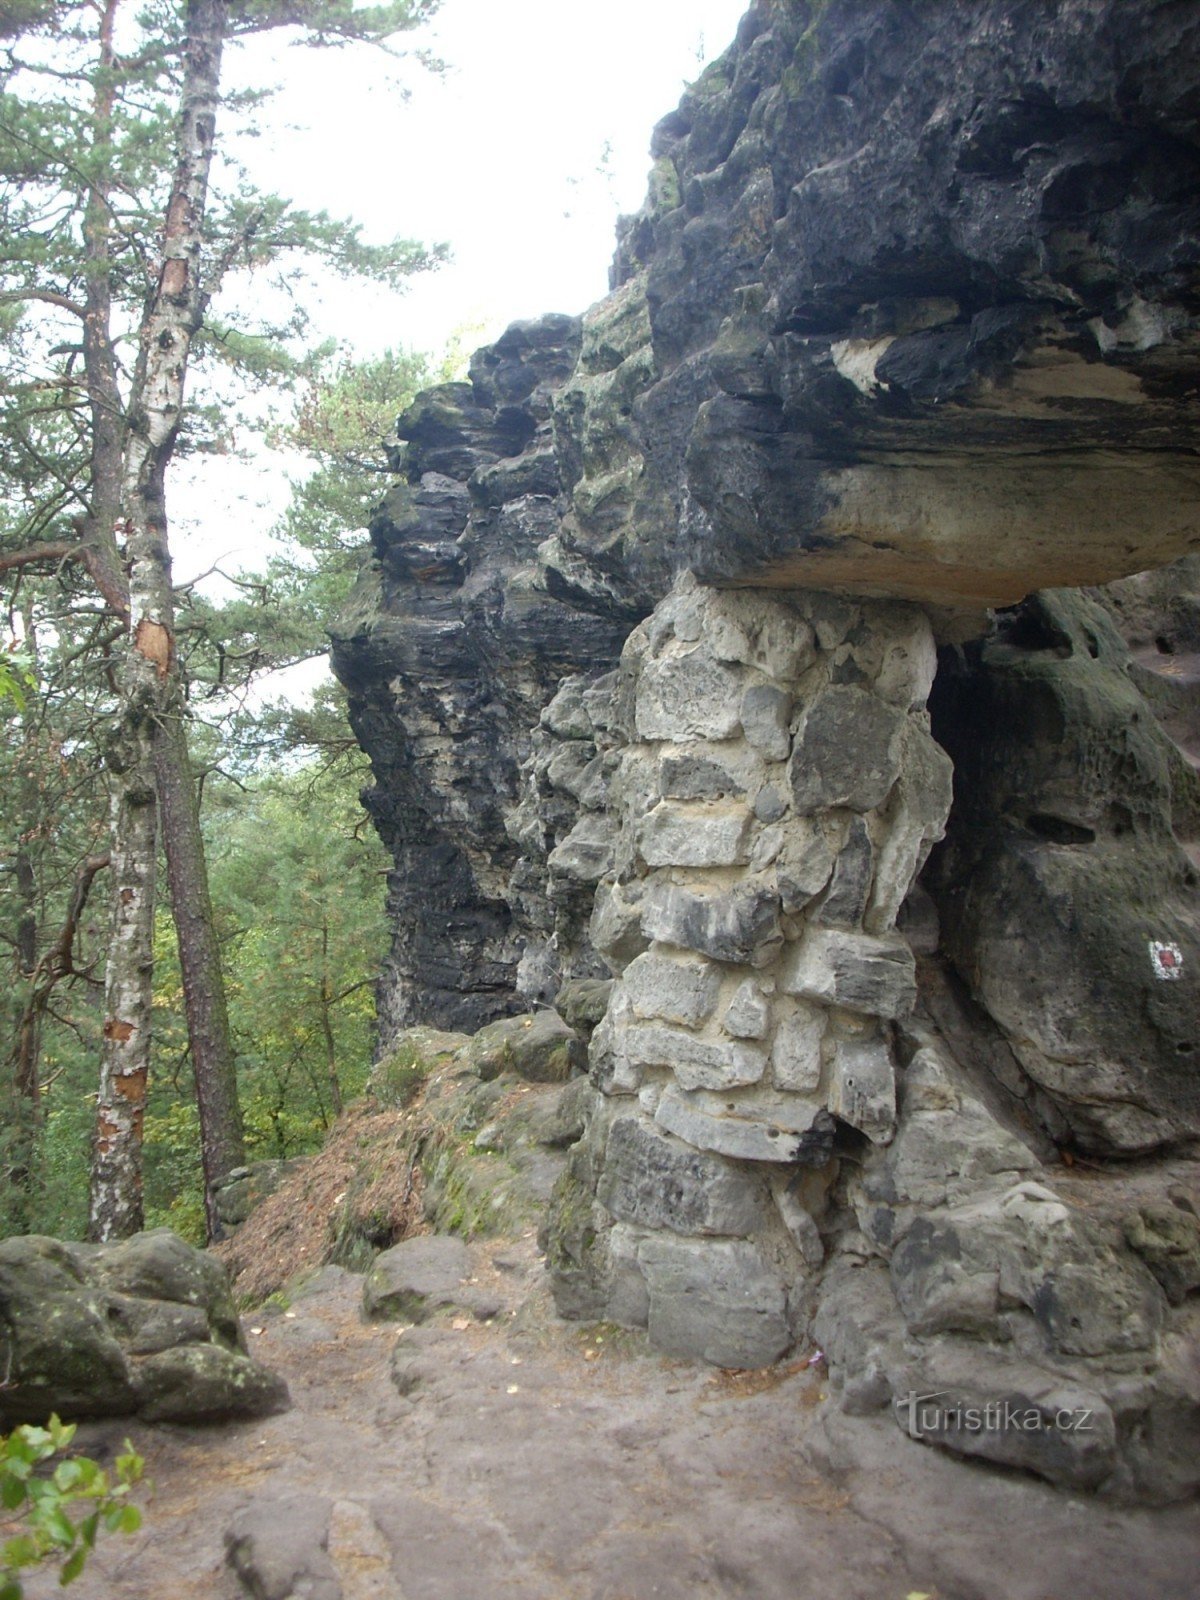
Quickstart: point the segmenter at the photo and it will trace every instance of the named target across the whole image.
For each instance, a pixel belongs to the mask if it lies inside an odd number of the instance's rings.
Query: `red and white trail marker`
[[[1183,965],[1183,952],[1178,944],[1150,940],[1149,951],[1151,966],[1156,977],[1161,980],[1177,980],[1181,978]]]

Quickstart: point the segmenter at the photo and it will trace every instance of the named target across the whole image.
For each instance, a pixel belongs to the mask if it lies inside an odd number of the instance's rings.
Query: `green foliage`
[[[359,364],[311,342],[301,289],[306,270],[397,283],[440,262],[445,251],[408,241],[366,242],[356,224],[256,191],[227,142],[254,126],[262,91],[225,95],[200,261],[205,315],[193,346],[178,451],[235,451],[298,397],[295,420],[272,441],[302,455],[310,468],[279,531],[280,555],[221,604],[193,591],[179,598],[179,651],[192,698],[190,722],[216,856],[214,879],[251,1153],[288,1154],[315,1147],[342,1099],[361,1089],[373,1040],[372,981],[385,945],[382,851],[365,838],[354,792],[361,775],[343,710],[329,694],[310,709],[237,709],[257,673],[325,652],[325,624],[350,588],[396,416],[434,373],[423,357],[401,350]],[[185,14],[184,1],[0,0],[0,553],[76,541],[89,528],[101,417],[123,436],[135,401],[138,326],[157,271],[156,243],[174,165]],[[0,651],[0,938],[11,1000],[0,1004],[0,1071],[9,1067],[37,985],[50,977],[53,993],[37,1014],[34,1094],[16,1092],[14,1071],[0,1075],[0,1231],[83,1232],[108,907],[106,874],[96,877],[85,914],[56,955],[81,863],[104,849],[108,800],[105,760],[123,634],[79,567],[49,563],[6,573],[12,629],[31,659]],[[147,1215],[199,1239],[200,1147],[173,931],[164,915],[157,926],[154,1064],[146,1116]],[[361,6],[353,0],[237,0],[228,7],[228,44],[274,29],[285,44],[394,46],[437,9],[433,0]],[[111,389],[98,382],[92,341],[111,364]],[[260,781],[266,756],[280,757],[284,776]],[[105,55],[105,27],[115,19],[117,53]],[[221,781],[222,769],[250,785],[247,793]]]
[[[18,710],[24,709],[28,692],[36,688],[36,680],[31,670],[32,664],[29,656],[15,650],[2,650],[0,654],[0,702],[7,701]]]
[[[189,1081],[174,1074],[157,1078],[151,1088],[144,1130],[144,1177],[146,1193],[146,1228],[167,1226],[188,1242],[201,1248],[207,1243],[198,1112]]]
[[[375,1035],[373,984],[388,942],[384,903],[385,853],[363,817],[356,793],[365,773],[358,753],[330,766],[311,762],[246,786],[218,783],[210,793],[208,823],[211,886],[218,919],[248,1158],[302,1155],[320,1147],[340,1105],[364,1092]],[[155,988],[156,1068],[150,1084],[145,1123],[145,1182],[147,1226],[168,1225],[192,1243],[205,1241],[198,1119],[192,1089],[173,925],[165,912],[159,916]]]
[[[95,733],[96,708],[108,694],[101,661],[91,659],[91,643],[104,636],[106,627],[95,614],[81,619],[64,614],[59,629],[43,632],[35,618],[32,594],[20,618],[27,660],[37,669],[25,678],[23,705],[0,717],[0,949],[4,962],[0,1025],[0,1231],[25,1232],[36,1223],[49,1233],[65,1223],[76,1234],[84,1222],[82,1191],[72,1176],[64,1187],[57,1181],[71,1165],[88,1165],[90,1106],[82,1099],[94,1086],[100,1023],[97,965],[103,960],[107,873],[96,874],[86,904],[77,906],[70,948],[62,948],[63,931],[79,891],[80,864],[104,851],[107,797],[99,770],[101,755]],[[39,1100],[20,1086],[26,1044],[43,1092]]]
[[[22,1571],[61,1559],[59,1582],[65,1586],[79,1576],[101,1530],[131,1534],[141,1526],[141,1513],[127,1496],[142,1477],[144,1463],[127,1439],[124,1453],[116,1457],[112,1478],[90,1458],[65,1454],[76,1430],[52,1415],[46,1428],[22,1424],[0,1441],[0,1503],[11,1520],[17,1521],[21,1529],[0,1547],[0,1600],[22,1600]],[[51,1470],[44,1470],[56,1456],[63,1456]]]
[[[312,766],[266,781],[249,798],[235,791],[214,797],[212,875],[227,945],[231,1018],[242,1064],[248,1144],[256,1155],[291,1155],[318,1145],[338,1104],[363,1092],[371,1054],[374,1023],[373,982],[387,945],[383,890],[387,859],[377,839],[367,827],[356,794],[364,769],[361,759],[338,770]]]

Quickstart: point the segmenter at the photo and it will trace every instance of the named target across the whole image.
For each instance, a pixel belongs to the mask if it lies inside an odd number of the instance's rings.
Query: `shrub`
[[[111,1532],[135,1532],[141,1524],[140,1510],[127,1499],[131,1488],[141,1479],[144,1463],[127,1439],[125,1453],[115,1459],[115,1481],[90,1458],[66,1455],[47,1474],[37,1470],[67,1450],[74,1436],[75,1427],[52,1416],[46,1428],[21,1424],[0,1441],[0,1499],[7,1521],[18,1523],[20,1530],[0,1547],[0,1600],[22,1600],[21,1571],[61,1557],[60,1584],[66,1585],[79,1575],[102,1527]],[[80,1508],[85,1514],[76,1522],[70,1513]]]

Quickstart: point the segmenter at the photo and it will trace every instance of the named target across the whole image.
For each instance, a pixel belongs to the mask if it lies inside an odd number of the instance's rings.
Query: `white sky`
[[[458,329],[470,328],[469,349],[495,338],[511,321],[554,311],[581,312],[606,293],[617,214],[638,209],[644,198],[652,127],[677,104],[683,87],[730,44],[748,0],[610,0],[584,6],[576,0],[445,0],[433,27],[407,37],[413,46],[430,49],[449,64],[444,78],[363,50],[318,52],[280,46],[277,37],[241,47],[227,62],[226,85],[281,85],[259,117],[260,135],[237,148],[259,187],[275,190],[307,208],[355,218],[373,243],[402,236],[450,245],[455,260],[440,271],[414,278],[403,295],[334,283],[315,308],[314,331],[348,344],[361,356],[400,345],[439,353]],[[173,467],[171,487],[176,578],[184,581],[222,559],[232,568],[249,565],[288,497],[284,468],[203,457]]]
[[[606,292],[616,214],[637,209],[644,197],[651,129],[675,105],[686,82],[730,43],[747,0],[611,0],[585,5],[574,0],[445,0],[432,28],[407,37],[443,57],[450,69],[441,80],[407,63],[392,72],[376,52],[246,48],[229,65],[238,77],[284,84],[269,110],[271,129],[251,153],[259,181],[305,205],[355,217],[374,241],[399,235],[451,244],[455,265],[416,281],[402,301],[355,293],[323,308],[329,331],[366,351],[398,343],[437,349],[461,323],[484,323],[480,344],[514,320],[554,310],[580,311]],[[406,102],[396,90],[395,76],[412,89]]]

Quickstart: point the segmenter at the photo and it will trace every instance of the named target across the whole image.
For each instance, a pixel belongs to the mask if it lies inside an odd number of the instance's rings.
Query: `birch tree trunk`
[[[163,232],[158,279],[141,323],[139,351],[127,413],[120,511],[129,569],[129,644],[122,671],[122,715],[109,755],[113,781],[113,919],[106,982],[106,1015],[95,1133],[88,1234],[95,1241],[127,1236],[142,1227],[141,1142],[150,1059],[157,787],[155,767],[155,737],[172,707],[175,678],[175,643],[164,481],[180,425],[191,342],[202,317],[201,235],[213,149],[226,15],[225,0],[189,0],[177,164]]]

